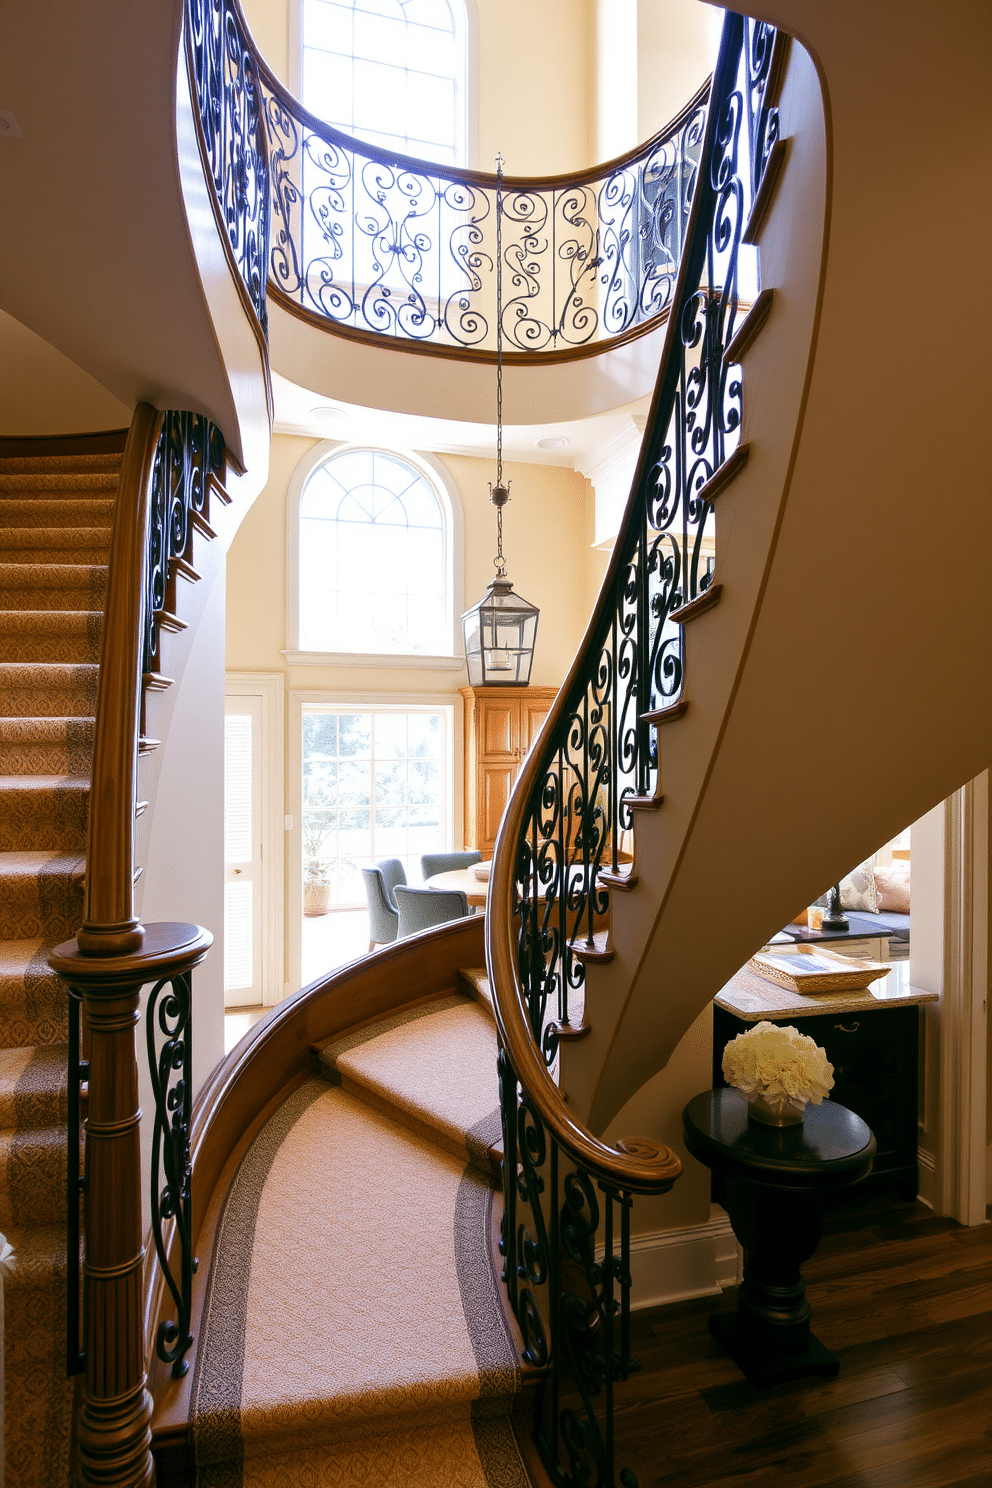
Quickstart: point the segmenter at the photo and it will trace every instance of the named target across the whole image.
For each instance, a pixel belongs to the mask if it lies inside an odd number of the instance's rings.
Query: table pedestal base
[[[811,1332],[808,1336],[808,1346],[805,1352],[778,1356],[762,1355],[755,1352],[752,1345],[739,1337],[738,1317],[736,1313],[711,1314],[709,1321],[710,1330],[734,1360],[754,1388],[763,1389],[807,1376],[837,1377],[840,1367],[839,1360]]]

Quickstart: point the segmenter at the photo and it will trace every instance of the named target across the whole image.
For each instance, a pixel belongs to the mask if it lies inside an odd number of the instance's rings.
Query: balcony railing
[[[319,326],[352,337],[472,359],[496,357],[496,175],[405,157],[356,140],[316,118],[279,82],[257,52],[237,0],[186,0],[186,53],[201,145],[220,228],[244,293],[263,332],[266,327],[266,267],[272,299]],[[670,310],[696,180],[709,86],[707,82],[671,123],[639,148],[607,164],[551,179],[503,177],[503,337],[507,360],[562,359],[589,354],[647,331]]]
[[[391,153],[353,139],[312,116],[258,61],[270,159],[272,202],[270,281],[277,301],[321,325],[362,338],[383,337],[433,351],[487,358],[496,354],[496,176],[438,165]],[[696,176],[708,88],[707,84],[666,128],[635,151],[606,165],[549,180],[503,176],[503,334],[508,356],[577,355],[650,328],[670,306]]]

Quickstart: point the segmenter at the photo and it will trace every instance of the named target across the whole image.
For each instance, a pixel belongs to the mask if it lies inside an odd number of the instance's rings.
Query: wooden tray
[[[802,994],[844,991],[852,992],[866,990],[872,983],[888,974],[891,969],[891,964],[843,956],[820,947],[797,946],[788,952],[754,955],[748,964],[748,969],[768,980]]]

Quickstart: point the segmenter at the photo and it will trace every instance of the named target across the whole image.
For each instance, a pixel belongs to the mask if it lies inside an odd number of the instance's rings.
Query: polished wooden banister
[[[101,661],[98,677],[94,749],[90,789],[86,856],[88,865],[99,865],[99,870],[86,873],[83,923],[76,937],[82,954],[117,956],[140,949],[145,933],[133,911],[134,835],[137,760],[140,714],[144,599],[150,501],[155,454],[164,416],[144,402],[136,408],[125,449],[111,539]]]
[[[157,1251],[175,1304],[176,1321],[167,1320],[158,1330],[157,1353],[181,1375],[192,1340],[189,1323],[192,1270],[188,1143],[190,1092],[191,973],[213,944],[209,931],[187,923],[141,924],[134,912],[134,832],[143,670],[150,598],[152,505],[168,452],[163,430],[167,416],[140,403],[128,432],[111,535],[102,650],[98,681],[86,853],[84,921],[76,938],[53,949],[48,962],[66,985],[72,1006],[70,1025],[68,1196],[68,1372],[85,1371],[76,1433],[78,1481],[83,1488],[149,1488],[154,1476],[141,1297],[145,1254],[142,1229],[139,1081],[135,1037],[144,986],[153,981],[146,1033],[155,1103],[152,1151],[152,1226]],[[88,1088],[85,1134],[85,1179],[78,1177],[78,1089],[85,1078]],[[79,1349],[79,1196],[86,1195],[82,1274],[84,1348]],[[178,1235],[180,1278],[175,1280],[163,1228],[172,1224]],[[77,1007],[81,1009],[88,1059],[81,1065]],[[194,433],[205,450],[208,435],[198,424]]]

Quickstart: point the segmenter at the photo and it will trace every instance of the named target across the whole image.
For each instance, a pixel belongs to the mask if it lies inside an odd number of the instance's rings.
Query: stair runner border
[[[197,1488],[243,1488],[243,1450],[240,1423],[245,1341],[245,1314],[258,1207],[264,1185],[281,1146],[304,1113],[328,1090],[328,1079],[315,1074],[294,1092],[265,1124],[242,1157],[223,1202],[214,1241],[191,1390],[190,1423]],[[508,1416],[489,1404],[508,1395],[519,1375],[515,1350],[499,1303],[489,1250],[494,1193],[470,1163],[466,1166],[457,1194],[454,1224],[458,1285],[468,1333],[479,1373],[480,1393],[470,1406],[470,1423],[487,1488],[531,1488]],[[399,1025],[438,1008],[437,1002],[374,1024],[340,1041],[354,1047],[385,1027]],[[442,999],[440,1006],[459,1000]]]

